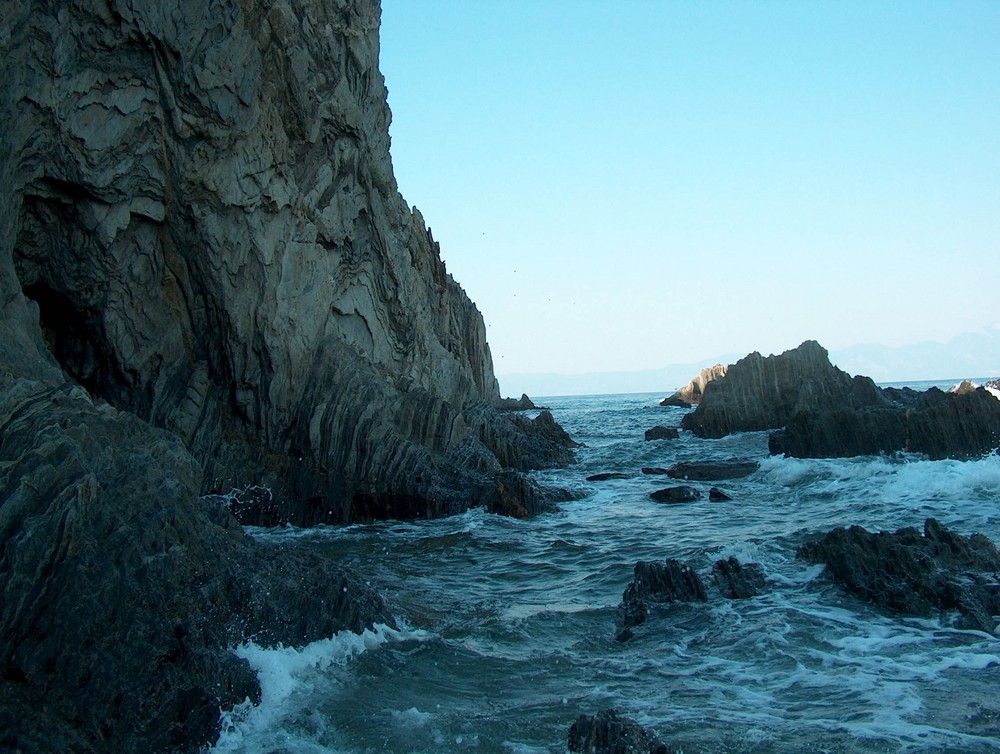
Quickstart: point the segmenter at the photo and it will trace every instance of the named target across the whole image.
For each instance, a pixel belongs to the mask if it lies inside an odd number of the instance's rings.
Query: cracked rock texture
[[[481,314],[449,274],[419,212],[408,207],[397,190],[389,155],[387,94],[378,65],[378,2],[176,0],[160,3],[100,2],[8,3],[0,33],[9,70],[2,89],[6,134],[3,261],[9,301],[19,309],[18,327],[39,351],[43,342],[67,374],[97,397],[179,435],[205,469],[206,491],[223,492],[249,484],[269,487],[291,521],[302,523],[448,514],[489,500],[504,456],[516,455],[526,427],[491,410],[500,399]],[[566,461],[569,448],[549,441],[515,469]]]
[[[553,501],[523,472],[571,460],[571,442],[550,417],[502,414],[482,317],[445,268],[427,225],[398,193],[389,157],[389,110],[378,64],[380,8],[376,0],[102,0],[10,1],[0,13],[0,123],[0,529],[0,749],[31,751],[195,751],[217,731],[219,709],[256,693],[256,679],[225,648],[250,636],[297,644],[391,618],[381,599],[330,562],[249,541],[219,500],[251,495],[234,506],[247,521],[312,523],[442,515],[478,505],[519,517],[546,509]]]

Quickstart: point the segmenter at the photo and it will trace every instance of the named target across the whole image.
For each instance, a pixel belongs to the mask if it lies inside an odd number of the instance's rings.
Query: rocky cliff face
[[[474,407],[499,400],[481,315],[445,269],[425,222],[397,192],[390,162],[386,92],[378,66],[378,2],[242,2],[121,2],[14,4],[3,20],[4,54],[16,69],[4,83],[5,163],[4,235],[5,299],[17,309],[17,334],[51,367],[53,361],[94,396],[178,434],[205,468],[207,489],[221,492],[250,483],[269,486],[296,522],[345,521],[381,515],[438,515],[487,500],[504,446],[487,447],[482,440],[515,441],[521,430],[486,431],[484,425],[506,421]],[[551,448],[541,462],[565,461],[565,449]]]
[[[0,749],[137,751],[192,750],[211,738],[219,709],[254,693],[255,680],[224,648],[247,636],[295,644],[390,618],[379,597],[328,562],[250,542],[212,493],[255,485],[269,503],[241,505],[250,520],[314,522],[439,515],[481,504],[517,516],[538,511],[548,500],[522,471],[570,459],[568,445],[546,414],[534,421],[497,411],[498,392],[480,314],[445,269],[429,230],[397,192],[389,161],[387,93],[377,68],[379,11],[377,0],[164,0],[7,2],[0,17],[0,122],[0,428]]]

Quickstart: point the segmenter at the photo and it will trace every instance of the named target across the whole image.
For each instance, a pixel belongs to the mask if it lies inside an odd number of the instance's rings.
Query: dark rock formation
[[[540,408],[534,404],[527,394],[523,393],[520,399],[506,398],[501,398],[499,404],[500,410],[511,411],[536,410]]]
[[[5,126],[0,244],[5,326],[82,386],[94,396],[178,435],[205,470],[205,492],[223,493],[249,484],[269,488],[285,519],[304,524],[447,514],[465,509],[492,490],[501,467],[524,468],[501,459],[519,455],[536,465],[566,462],[567,449],[499,410],[499,391],[480,313],[446,271],[424,219],[398,194],[390,163],[386,91],[378,67],[378,1],[341,3],[212,0],[199,5],[172,1],[109,10],[103,5],[38,6],[20,1],[5,7],[0,32],[8,72],[0,85],[0,115]],[[527,432],[531,452],[520,451]]]
[[[931,459],[980,457],[997,449],[1000,444],[1000,402],[982,388],[963,393],[949,393],[933,388],[925,392],[885,389],[886,405],[857,410],[837,408],[819,412],[804,412],[790,419],[784,429],[773,433],[769,439],[770,453],[802,457],[840,457],[904,451],[925,454]]]
[[[992,616],[1000,613],[1000,553],[989,539],[979,534],[963,537],[952,532],[933,519],[927,519],[922,533],[916,528],[905,528],[892,533],[885,532],[871,533],[859,526],[835,528],[819,540],[802,546],[796,555],[808,561],[826,564],[825,572],[850,592],[877,605],[908,615],[931,616],[941,611],[957,611],[961,613],[960,626],[990,632],[995,630],[996,624]]]
[[[679,433],[676,428],[659,425],[646,430],[644,434],[645,441],[650,441],[668,439],[667,440],[678,439]]]
[[[193,751],[217,735],[219,709],[258,696],[256,677],[226,649],[252,635],[257,642],[299,645],[345,629],[358,630],[376,621],[393,622],[379,596],[325,557],[251,542],[223,506],[198,496],[202,472],[177,437],[92,399],[79,387],[0,377],[0,550],[0,749],[16,751]]]
[[[672,504],[692,502],[701,498],[702,496],[700,491],[690,486],[683,485],[660,489],[650,493],[650,498],[657,502]]]
[[[683,418],[681,426],[702,437],[718,438],[734,432],[774,429],[785,426],[792,417],[802,412],[838,409],[852,410],[886,403],[880,391],[871,379],[864,377],[853,377],[829,364],[827,351],[814,341],[806,341],[797,348],[775,356],[763,357],[756,351],[729,367],[725,377],[713,381],[697,409]]]
[[[646,475],[665,475],[668,473],[668,469],[660,467],[642,467],[641,472]]]
[[[550,503],[523,471],[571,459],[571,443],[551,417],[502,413],[481,315],[445,269],[424,219],[397,192],[390,161],[386,93],[377,65],[379,9],[376,0],[329,3],[312,0],[127,3],[31,3],[14,0],[0,13],[0,123],[0,514],[0,748],[29,751],[194,751],[216,734],[219,709],[256,693],[256,680],[226,649],[242,639],[297,644],[390,618],[380,599],[329,561],[248,541],[219,499],[250,520],[303,523],[441,515],[480,505],[514,515],[528,515]]]
[[[709,500],[712,502],[722,502],[731,501],[733,498],[725,492],[717,487],[711,487],[709,491]]]
[[[625,479],[629,478],[629,474],[618,472],[603,472],[586,477],[586,481],[593,482],[620,479]]]
[[[759,564],[753,563],[743,564],[734,556],[714,562],[712,573],[715,583],[724,596],[730,599],[744,599],[756,596],[764,590],[766,582],[763,570]]]
[[[725,377],[714,381],[696,410],[683,418],[682,426],[700,436],[715,438],[737,431],[776,430],[769,439],[769,452],[802,457],[841,457],[902,451],[924,453],[933,459],[949,457],[962,458],[982,456],[1000,447],[1000,404],[985,389],[953,394],[934,389],[921,393],[907,389],[879,389],[868,377],[852,377],[830,364],[825,349],[809,340],[793,350],[765,358],[754,352],[730,367]]]
[[[634,568],[634,580],[625,588],[620,608],[624,629],[641,624],[647,617],[649,604],[677,602],[706,602],[708,598],[704,585],[695,571],[687,564],[672,558],[661,563],[642,561],[637,562]]]
[[[713,481],[723,479],[743,478],[756,472],[760,465],[753,461],[732,459],[734,460],[721,461],[681,462],[670,467],[666,473],[672,478],[699,481]]]
[[[660,402],[660,406],[676,406],[686,408],[699,404],[709,383],[725,377],[728,367],[721,364],[717,364],[711,367],[703,369],[688,384]]]
[[[674,750],[663,743],[654,733],[628,718],[621,716],[615,709],[605,709],[592,716],[580,715],[569,729],[567,747],[570,752],[586,754],[673,754]]]

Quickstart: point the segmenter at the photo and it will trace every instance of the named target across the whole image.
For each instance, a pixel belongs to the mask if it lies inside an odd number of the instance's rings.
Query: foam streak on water
[[[227,713],[227,729],[215,750],[227,752],[564,752],[567,728],[578,714],[613,705],[685,752],[983,752],[1000,750],[1000,642],[988,634],[952,629],[949,615],[918,619],[889,615],[846,595],[821,576],[822,568],[795,559],[796,546],[834,526],[856,524],[878,530],[920,525],[930,515],[965,535],[977,530],[1000,542],[1000,457],[964,462],[893,458],[822,460],[768,458],[764,432],[704,441],[682,431],[680,440],[644,443],[643,431],[656,424],[679,424],[683,410],[656,406],[657,395],[556,398],[546,402],[575,438],[586,443],[574,468],[539,473],[539,479],[588,490],[589,496],[553,514],[522,522],[475,511],[440,521],[254,532],[258,537],[297,539],[355,567],[399,606],[414,629],[399,634],[383,628],[360,637],[344,635],[297,650],[240,647],[263,680],[264,702]],[[770,589],[755,599],[657,607],[628,643],[614,641],[618,603],[637,559],[688,559],[708,582],[711,563],[729,555],[764,566]],[[659,505],[647,495],[670,480],[641,475],[640,467],[735,457],[759,459],[761,469],[749,478],[715,483],[735,498],[732,502]],[[604,470],[633,473],[629,479],[587,484],[584,477]]]

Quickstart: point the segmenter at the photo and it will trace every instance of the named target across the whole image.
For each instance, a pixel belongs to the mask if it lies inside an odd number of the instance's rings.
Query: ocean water
[[[844,593],[820,575],[823,568],[795,560],[796,546],[838,525],[860,524],[872,530],[919,526],[931,515],[964,535],[979,531],[1000,543],[1000,456],[971,462],[871,457],[843,460],[807,460],[767,457],[767,433],[749,433],[705,441],[683,431],[679,440],[644,442],[643,431],[657,424],[678,425],[685,410],[657,406],[660,394],[551,398],[543,401],[583,447],[573,468],[537,473],[539,479],[588,493],[559,512],[520,522],[476,510],[440,521],[379,523],[338,528],[253,530],[258,538],[301,541],[353,566],[400,608],[400,628],[377,627],[360,636],[347,633],[299,648],[238,647],[262,679],[263,702],[224,711],[224,732],[212,751],[269,754],[392,752],[505,752],[510,754],[565,753],[567,729],[577,716],[610,706],[654,729],[663,740],[686,754],[717,752],[837,752],[1000,752],[1000,640],[987,634],[950,628],[952,615],[920,620],[887,614]],[[711,563],[728,555],[763,565],[769,588],[754,599],[656,607],[629,642],[616,641],[618,605],[636,561],[676,557],[689,561],[709,584]],[[642,466],[667,466],[678,461],[747,458],[761,462],[759,471],[745,479],[693,485],[724,488],[734,501],[661,505],[647,494],[674,481],[640,474]],[[607,470],[630,473],[628,478],[588,484],[586,476]]]

